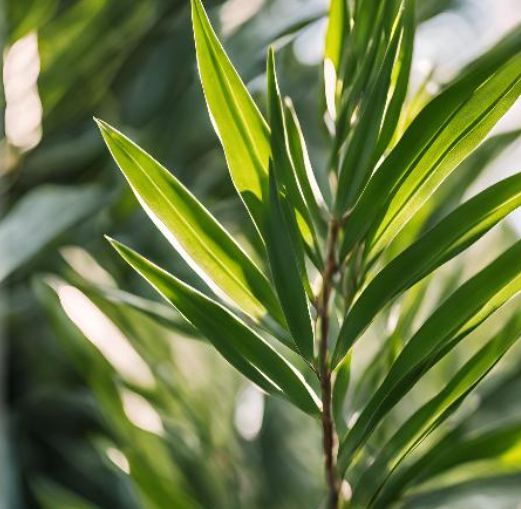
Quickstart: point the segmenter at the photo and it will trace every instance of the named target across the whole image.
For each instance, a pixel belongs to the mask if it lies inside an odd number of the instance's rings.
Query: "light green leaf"
[[[467,155],[471,153],[516,100],[521,92],[521,54],[517,54],[500,67],[498,61],[495,66],[479,67],[464,79],[458,81],[429,103],[415,119],[394,149],[376,171],[365,189],[346,226],[341,252],[348,253],[356,242],[360,241],[369,230],[369,247],[375,253],[379,253],[407,223],[421,206]]]
[[[521,205],[521,174],[517,174],[490,187],[459,207],[416,241],[381,270],[362,293],[346,316],[339,335],[337,346],[336,359],[342,358],[380,310],[395,297],[412,286],[418,281],[476,241],[507,215]]]
[[[380,421],[409,391],[425,373],[482,322],[521,290],[521,241],[518,242],[459,288],[440,305],[408,342],[394,363],[383,382],[375,392],[353,427],[343,439],[339,454],[339,463],[342,471],[346,468],[354,454],[372,433]]]
[[[327,31],[326,32],[324,54],[324,78],[325,94],[327,109],[333,121],[336,117],[336,106],[339,92],[341,91],[342,85],[338,83],[340,66],[344,49],[346,45],[346,40],[350,30],[350,15],[347,0],[331,0],[329,10]]]
[[[200,0],[192,0],[192,16],[197,58],[200,77],[212,122],[223,146],[231,177],[259,232],[263,233],[263,196],[267,190],[268,164],[270,153],[269,128],[251,97],[247,89],[230,61],[211,26],[206,13]]]
[[[74,187],[46,185],[36,188],[19,200],[16,204],[0,222],[0,282],[36,256],[62,233],[83,219],[87,218],[102,207],[106,201],[108,196],[99,186],[91,185]]]
[[[458,428],[448,433],[430,449],[415,461],[396,470],[390,478],[371,507],[375,509],[386,509],[407,488],[418,485],[438,475],[450,471],[456,467],[477,462],[486,463],[485,471],[491,473],[490,477],[498,479],[499,474],[511,472],[519,472],[519,456],[521,449],[521,423],[517,420],[470,436],[465,433],[460,433]],[[481,476],[479,482],[484,482]]]
[[[104,122],[98,121],[103,136],[114,158],[146,213],[162,233],[193,269],[220,297],[231,301],[240,309],[258,319],[262,317],[268,312],[283,323],[280,307],[267,279],[234,240],[193,195],[167,170],[143,150],[119,132]]]
[[[282,394],[306,413],[317,415],[320,411],[318,399],[297,370],[265,341],[236,316],[222,306],[161,269],[127,247],[115,241],[111,240],[113,246],[121,256],[194,326],[199,330],[232,365],[261,388],[272,394]]]
[[[309,361],[313,361],[314,345],[314,339],[308,302],[304,286],[302,282],[301,274],[290,232],[280,200],[276,181],[272,171],[270,175],[270,206],[268,218],[266,224],[266,243],[271,270],[277,291],[287,323],[294,341],[302,355]]]

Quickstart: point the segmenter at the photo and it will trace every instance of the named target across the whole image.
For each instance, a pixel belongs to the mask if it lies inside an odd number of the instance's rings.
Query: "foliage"
[[[76,451],[99,465],[121,495],[108,502],[40,477],[30,479],[32,492],[43,507],[94,507],[112,503],[112,507],[288,507],[313,504],[329,508],[423,507],[433,499],[433,506],[477,484],[502,486],[521,477],[519,408],[504,416],[498,408],[509,387],[519,383],[519,370],[506,364],[521,334],[517,296],[521,288],[521,241],[496,226],[521,204],[521,175],[510,176],[467,199],[469,187],[492,159],[518,137],[519,131],[489,136],[491,130],[521,95],[521,49],[518,28],[473,62],[422,104],[422,89],[409,90],[417,14],[415,0],[331,0],[325,42],[321,104],[327,129],[327,155],[321,170],[306,140],[306,123],[299,121],[298,109],[280,90],[275,46],[268,49],[266,69],[266,108],[258,106],[221,44],[200,0],[192,0],[191,9],[198,71],[211,121],[220,140],[237,197],[232,210],[242,218],[233,225],[212,201],[196,197],[179,178],[108,122],[97,120],[102,137],[140,206],[174,250],[154,252],[155,236],[139,242],[147,257],[116,240],[108,239],[119,255],[167,302],[159,303],[137,282],[131,292],[118,289],[119,274],[131,274],[104,253],[113,276],[77,247],[61,250],[68,265],[59,276],[47,274],[33,280],[32,289],[91,392],[78,391],[88,402],[91,436],[88,449]],[[15,205],[0,226],[0,238],[14,239],[2,255],[1,278],[16,275],[39,251],[112,198],[110,191],[91,185],[66,193],[38,186]],[[258,407],[265,404],[270,447],[280,447],[280,456],[258,459],[264,449],[244,446],[233,431],[234,399],[248,396]],[[295,483],[307,489],[265,499],[242,491],[264,474],[273,485],[280,481],[273,466],[281,459],[304,478]],[[56,214],[44,201],[75,210],[58,221],[33,216],[40,209]],[[463,274],[462,266],[483,251],[487,259]],[[14,235],[30,215],[31,238]],[[176,276],[146,258],[156,258],[166,267],[173,253]],[[320,440],[326,475],[317,473]],[[153,27],[162,15],[147,2]],[[114,206],[112,220],[126,207],[124,200]],[[137,243],[131,226],[125,234],[127,244]],[[226,369],[220,355],[242,375]],[[48,114],[48,123],[64,121]]]

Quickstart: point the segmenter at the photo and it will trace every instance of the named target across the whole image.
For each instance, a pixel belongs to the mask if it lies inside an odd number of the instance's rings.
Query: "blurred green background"
[[[209,120],[197,77],[188,0],[4,0],[0,17],[3,77],[0,152],[0,310],[3,404],[0,419],[0,507],[60,509],[177,508],[317,508],[321,500],[322,474],[319,431],[311,420],[274,399],[267,399],[238,375],[183,324],[172,310],[155,300],[149,289],[115,256],[103,237],[106,232],[197,285],[201,284],[149,222],[114,167],[91,117],[99,117],[118,127],[174,172],[233,233],[243,232],[245,244],[251,227],[230,183],[220,145]],[[276,44],[282,89],[296,104],[316,172],[322,176],[328,137],[322,119],[321,52],[327,2],[320,0],[230,0],[205,3],[231,57],[262,109],[264,105],[264,60],[268,44]],[[418,0],[419,26],[413,73],[413,89],[429,77],[427,95],[521,20],[521,6],[517,0]],[[412,501],[412,507],[520,508],[521,465],[488,484],[459,481],[455,491],[450,483]],[[482,407],[468,427],[521,417],[519,353],[514,353],[483,390]],[[519,169],[521,110],[516,106],[496,131],[511,133],[470,192]],[[480,267],[521,232],[519,215],[491,233],[465,256],[465,273]],[[432,387],[452,368],[447,362],[433,376]],[[426,298],[426,311],[440,297]],[[389,418],[391,427],[401,420],[399,415]],[[509,387],[498,399],[496,387]]]

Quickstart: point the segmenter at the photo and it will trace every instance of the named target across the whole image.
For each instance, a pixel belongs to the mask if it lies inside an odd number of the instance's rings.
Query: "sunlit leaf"
[[[169,172],[149,155],[126,137],[104,122],[98,121],[104,138],[114,158],[142,206],[150,218],[175,249],[181,254],[195,272],[203,278],[210,288],[223,298],[232,301],[236,306],[255,317],[260,318],[268,311],[281,320],[280,309],[275,296],[266,278],[234,240],[194,196]]]
[[[224,307],[164,271],[130,249],[115,241],[110,241],[118,253],[194,326],[199,330],[230,363],[251,380],[269,393],[283,395],[305,412],[315,415],[319,412],[319,403],[312,389],[308,387],[301,374],[292,366],[265,341],[243,322]]]
[[[211,26],[200,0],[192,0],[192,15],[198,65],[201,81],[213,125],[222,143],[233,182],[261,234],[263,230],[263,197],[267,190],[268,170],[268,162],[270,154],[269,129],[241,79],[231,63]]]

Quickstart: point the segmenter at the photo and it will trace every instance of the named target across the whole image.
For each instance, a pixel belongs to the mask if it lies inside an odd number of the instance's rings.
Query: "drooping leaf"
[[[405,346],[382,383],[374,393],[355,424],[342,441],[339,456],[339,463],[342,471],[346,468],[354,454],[372,433],[379,422],[411,389],[424,374],[481,323],[521,290],[521,241],[520,240],[476,275],[461,286],[436,309]]]
[[[455,256],[477,240],[508,214],[521,205],[521,174],[517,174],[490,187],[465,203],[450,214],[382,269],[363,292],[347,315],[342,326],[337,344],[337,358],[343,356],[351,347],[356,339],[366,328],[374,317],[387,303],[441,265]]]
[[[263,233],[263,197],[267,190],[268,170],[268,163],[270,152],[269,129],[243,82],[227,56],[212,27],[200,0],[191,0],[192,16],[197,58],[200,77],[212,122],[223,146],[231,177],[234,184],[260,233]]]
[[[308,302],[305,289],[302,281],[301,272],[287,222],[279,197],[279,191],[272,171],[269,178],[270,182],[269,211],[266,223],[266,243],[270,265],[274,281],[286,320],[294,341],[302,355],[309,361],[313,361],[314,345],[314,339]]]
[[[122,257],[193,325],[197,328],[232,365],[260,387],[272,394],[282,394],[306,413],[316,415],[320,412],[318,399],[299,372],[264,340],[237,317],[218,303],[205,296],[155,265],[127,247],[111,239],[112,245]]]
[[[277,319],[283,321],[279,305],[267,279],[234,240],[204,207],[175,177],[143,150],[119,132],[104,122],[98,121],[103,136],[115,160],[145,211],[161,232],[197,274],[201,276],[211,289],[224,299],[230,300],[239,308],[257,318],[261,318],[268,310]]]

